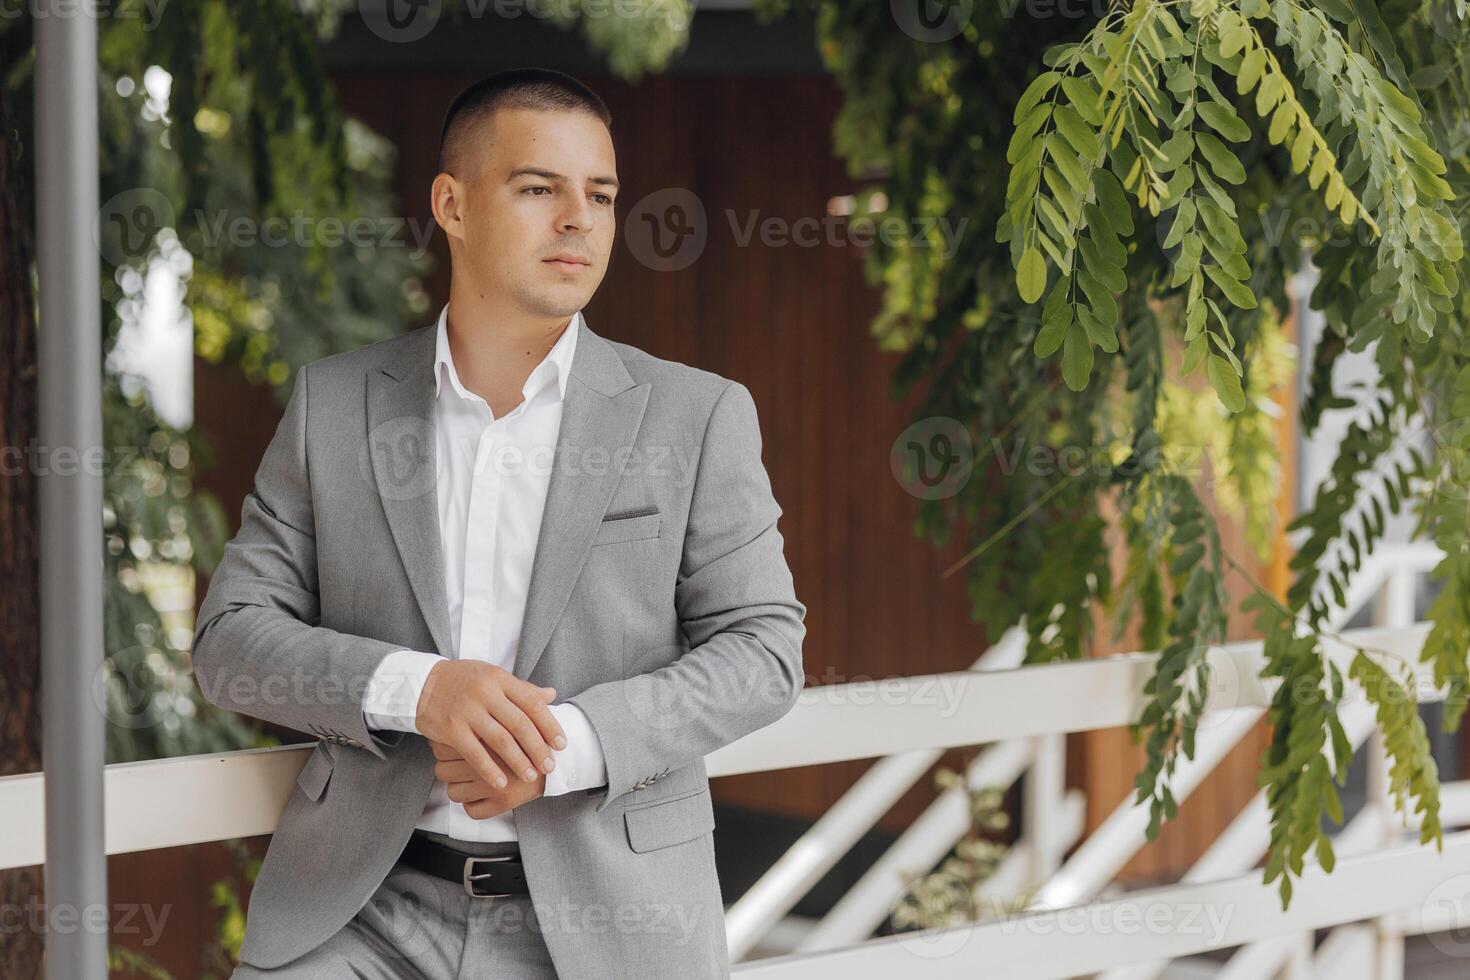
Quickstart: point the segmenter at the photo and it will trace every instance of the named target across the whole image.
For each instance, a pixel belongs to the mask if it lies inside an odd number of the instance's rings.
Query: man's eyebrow
[[[549,180],[565,182],[569,179],[564,175],[544,169],[532,167],[521,167],[510,172],[507,179],[508,181],[520,176],[538,176]],[[608,176],[595,176],[587,178],[590,184],[608,185],[616,189],[620,187],[619,183],[615,178]]]

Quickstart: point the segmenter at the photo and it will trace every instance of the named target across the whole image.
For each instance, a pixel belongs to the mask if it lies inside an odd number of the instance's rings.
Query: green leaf
[[[1207,353],[1208,345],[1205,334],[1201,333],[1186,345],[1180,368],[1182,374],[1187,375],[1193,372],[1200,360]]]
[[[1258,115],[1264,116],[1277,106],[1285,93],[1284,86],[1284,79],[1280,74],[1269,73],[1264,75],[1256,91],[1255,102],[1255,109]]]
[[[1022,300],[1028,304],[1036,302],[1041,296],[1045,289],[1047,277],[1047,269],[1045,259],[1035,247],[1028,247],[1024,251],[1017,267],[1016,280]]]
[[[1098,202],[1113,227],[1123,236],[1133,235],[1134,230],[1131,209],[1127,194],[1114,174],[1104,168],[1098,168],[1093,173],[1093,185],[1097,193]]]
[[[1060,346],[1073,321],[1072,305],[1068,302],[1069,277],[1060,277],[1050,293],[1042,309],[1042,326],[1037,335],[1033,348],[1035,355],[1041,358],[1047,358],[1053,355]]]
[[[1242,184],[1246,176],[1243,166],[1233,152],[1228,149],[1219,139],[1208,133],[1201,132],[1196,135],[1196,144],[1220,179],[1232,184]]]
[[[1013,124],[1018,124],[1057,83],[1062,77],[1061,73],[1056,71],[1049,71],[1041,74],[1028,86],[1019,99],[1013,115]]]
[[[1060,83],[1071,103],[1086,122],[1095,127],[1101,126],[1104,118],[1100,92],[1090,80],[1077,76],[1068,76]]]
[[[1165,174],[1177,169],[1189,158],[1194,146],[1194,138],[1187,130],[1176,134],[1156,148],[1154,166]]]
[[[1009,143],[1006,156],[1007,162],[1014,165],[1028,152],[1040,127],[1050,114],[1051,106],[1047,104],[1041,104],[1032,108],[1023,120],[1018,123]]]
[[[1091,302],[1093,310],[1103,323],[1111,324],[1117,321],[1119,311],[1116,300],[1109,289],[1088,270],[1084,269],[1077,273],[1076,278],[1077,282]]]
[[[1100,157],[1101,149],[1097,134],[1086,122],[1076,110],[1069,105],[1059,105],[1053,115],[1054,122],[1061,133],[1085,160],[1092,161]]]
[[[1207,374],[1221,401],[1230,412],[1235,413],[1245,410],[1246,402],[1240,379],[1225,359],[1212,353],[1207,358],[1206,364]]]
[[[1089,178],[1081,162],[1071,148],[1054,133],[1047,137],[1047,149],[1052,163],[1072,187],[1085,187],[1089,182]]]
[[[1087,387],[1093,364],[1093,350],[1081,326],[1074,324],[1067,332],[1063,346],[1062,363],[1062,373],[1064,382],[1072,391],[1082,391]]]
[[[1200,103],[1198,109],[1200,116],[1225,139],[1235,143],[1248,140],[1251,134],[1249,126],[1235,113],[1234,109],[1219,102],[1211,100]]]
[[[1317,864],[1322,865],[1322,870],[1328,874],[1332,874],[1332,870],[1338,863],[1338,859],[1332,851],[1332,837],[1321,835],[1317,839]]]
[[[1079,243],[1079,250],[1082,254],[1086,270],[1111,291],[1121,293],[1127,289],[1127,280],[1123,269],[1107,260],[1100,252],[1096,244],[1090,238],[1084,238]]]
[[[1241,63],[1237,78],[1237,89],[1239,94],[1244,94],[1252,90],[1260,79],[1265,66],[1265,54],[1262,48],[1254,48],[1246,54]]]
[[[1257,301],[1253,293],[1241,282],[1230,277],[1217,266],[1205,266],[1205,272],[1232,304],[1243,309],[1254,309],[1257,305]]]
[[[1223,11],[1220,17],[1219,44],[1219,52],[1222,57],[1228,59],[1243,50],[1250,38],[1251,31],[1244,19],[1232,11],[1228,11],[1229,17]]]
[[[1295,108],[1284,102],[1276,108],[1269,125],[1267,137],[1271,144],[1281,144],[1289,135],[1293,124],[1297,118]]]
[[[1102,320],[1091,310],[1085,307],[1079,307],[1077,311],[1077,319],[1083,326],[1090,342],[1107,353],[1115,353],[1119,347],[1117,335],[1112,325]]]

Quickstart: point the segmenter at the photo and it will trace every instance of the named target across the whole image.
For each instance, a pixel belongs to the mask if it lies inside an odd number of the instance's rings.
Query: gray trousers
[[[265,970],[243,964],[233,972],[232,980],[533,980],[558,980],[529,895],[474,899],[461,886],[397,863],[363,908],[344,927],[309,954],[275,969]],[[430,833],[431,837],[478,856],[493,856],[513,850],[513,846],[492,842],[465,842]]]

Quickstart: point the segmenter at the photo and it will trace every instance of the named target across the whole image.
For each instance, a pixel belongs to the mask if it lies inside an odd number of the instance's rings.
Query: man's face
[[[467,274],[482,293],[497,293],[534,316],[569,316],[586,305],[605,276],[615,232],[616,160],[608,128],[594,116],[583,112],[512,109],[498,111],[489,123],[481,125],[457,168],[468,173],[454,175],[454,208],[439,220],[450,236],[456,276]],[[578,260],[570,263],[554,261],[559,255]]]

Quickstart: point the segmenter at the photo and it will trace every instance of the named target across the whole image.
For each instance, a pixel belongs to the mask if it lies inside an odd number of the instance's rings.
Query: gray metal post
[[[103,658],[103,597],[101,441],[101,354],[99,254],[91,233],[99,202],[97,72],[97,23],[90,5],[56,6],[35,18],[37,257],[39,281],[39,436],[45,455],[38,454],[41,538],[42,727],[46,825],[45,905],[46,913],[45,964],[47,980],[104,980],[107,976],[107,881],[104,828],[105,721],[90,692]]]

